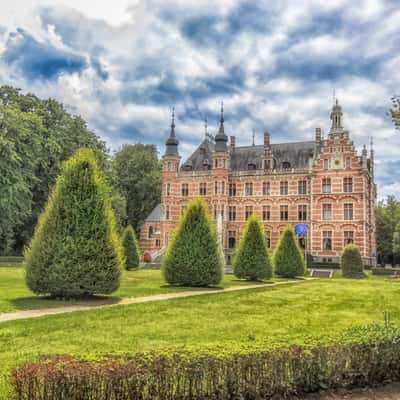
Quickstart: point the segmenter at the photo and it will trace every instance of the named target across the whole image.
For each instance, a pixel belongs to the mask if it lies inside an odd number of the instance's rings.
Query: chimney
[[[264,147],[268,148],[269,146],[270,148],[270,134],[268,132],[264,132]]]
[[[321,144],[322,135],[321,132],[321,128],[316,128],[315,133],[315,140],[317,144]]]
[[[230,148],[233,150],[235,147],[236,143],[235,136],[230,136]]]

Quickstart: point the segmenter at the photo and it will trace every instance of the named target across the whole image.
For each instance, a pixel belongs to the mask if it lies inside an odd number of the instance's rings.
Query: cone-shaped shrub
[[[129,224],[125,229],[122,238],[122,242],[124,250],[125,258],[126,269],[129,270],[138,268],[140,263],[140,250],[139,246],[133,227]]]
[[[272,275],[272,269],[267,247],[264,228],[259,218],[253,213],[247,221],[243,229],[242,236],[234,255],[233,260],[233,270],[236,277],[255,281],[265,279],[270,279]]]
[[[124,257],[121,243],[116,231],[115,218],[111,205],[109,189],[99,171],[93,152],[87,149],[81,149],[63,165],[62,174],[58,177],[45,209],[40,217],[30,246],[25,253],[26,273],[26,281],[29,288],[37,294],[48,294],[59,297],[67,298],[80,297],[95,294],[109,294],[119,287],[121,271],[124,267]]]
[[[210,216],[204,199],[193,199],[189,203],[180,220],[176,228],[163,258],[162,267],[163,274],[166,281],[171,284],[175,284],[191,286],[206,286],[220,283],[222,278],[223,262],[222,250],[218,238],[215,226],[212,221]]]
[[[365,276],[363,269],[363,264],[361,256],[359,249],[356,245],[352,244],[347,244],[344,249],[341,258],[341,264],[342,276],[346,278],[364,278]]]
[[[304,275],[305,271],[305,263],[303,254],[293,229],[291,226],[287,226],[284,230],[280,238],[274,253],[274,261],[275,273],[280,276],[289,278]]]

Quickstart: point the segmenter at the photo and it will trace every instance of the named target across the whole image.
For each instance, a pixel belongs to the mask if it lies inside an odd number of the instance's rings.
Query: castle
[[[211,213],[217,223],[227,262],[229,263],[246,219],[253,213],[258,214],[264,223],[268,247],[274,248],[284,227],[301,223],[307,225],[307,236],[299,237],[300,245],[307,248],[307,252],[313,256],[315,261],[323,263],[338,262],[344,246],[349,243],[355,243],[359,248],[366,265],[376,265],[375,212],[376,188],[374,182],[374,152],[371,145],[369,156],[365,145],[359,156],[342,123],[342,108],[336,99],[331,112],[331,127],[327,138],[323,139],[321,128],[316,128],[314,141],[273,144],[269,133],[264,133],[264,145],[255,145],[247,146],[236,146],[235,136],[228,137],[225,132],[223,109],[222,105],[219,128],[215,137],[206,132],[205,138],[191,156],[181,165],[175,128],[174,115],[162,162],[162,191],[161,202],[147,218],[141,230],[140,243],[143,251],[153,255],[160,254],[168,243],[171,233],[190,198],[201,196],[205,198]]]

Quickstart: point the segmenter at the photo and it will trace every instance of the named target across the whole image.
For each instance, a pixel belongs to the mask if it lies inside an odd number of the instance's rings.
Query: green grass
[[[194,290],[190,288],[170,286],[166,284],[162,278],[160,270],[148,270],[142,269],[135,271],[124,271],[120,289],[111,296],[98,297],[97,299],[82,301],[64,301],[48,299],[49,298],[35,296],[26,286],[24,279],[24,268],[19,264],[6,266],[0,266],[0,313],[20,310],[35,309],[66,306],[74,304],[94,304],[113,303],[124,297],[136,297],[153,295],[157,294],[183,291]],[[225,275],[219,288],[225,288],[233,286],[247,285],[252,283],[241,280],[237,280],[233,275]],[[215,288],[206,288],[203,290],[215,290]]]
[[[240,345],[259,346],[286,345],[292,343],[302,343],[311,337],[323,340],[333,337],[351,326],[383,321],[386,312],[396,324],[400,319],[400,282],[374,279],[356,280],[332,279],[321,279],[292,284],[262,288],[239,292],[222,293],[196,297],[86,311],[34,319],[0,323],[0,363],[2,372],[7,373],[13,367],[26,360],[32,360],[43,354],[65,353],[88,356],[111,353],[123,353],[147,350],[159,350],[169,348],[221,346],[228,350]],[[3,379],[0,394],[6,390],[6,381]]]

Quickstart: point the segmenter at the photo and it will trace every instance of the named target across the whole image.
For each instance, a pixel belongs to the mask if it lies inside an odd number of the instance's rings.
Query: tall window
[[[217,195],[218,193],[218,183],[219,182],[215,181],[214,186],[214,194]]]
[[[331,179],[329,178],[323,178],[322,181],[322,192],[325,193],[331,193]]]
[[[307,205],[299,205],[298,208],[298,220],[301,221],[306,221],[307,219]]]
[[[332,250],[332,232],[330,231],[323,231],[323,240],[322,247],[323,245],[323,250],[327,250],[328,251]]]
[[[263,182],[263,194],[264,196],[269,195],[270,195],[270,182]]]
[[[170,207],[168,204],[166,207],[165,216],[166,220],[169,220],[170,218]]]
[[[266,240],[267,248],[271,248],[271,233],[270,231],[266,231]]]
[[[345,203],[344,206],[344,220],[353,220],[353,204],[351,203]]]
[[[343,179],[343,191],[346,192],[352,192],[353,190],[353,181],[351,177],[348,177]]]
[[[207,193],[207,184],[205,183],[200,183],[199,189],[199,193],[201,196],[205,196]]]
[[[288,221],[288,205],[281,205],[280,208],[280,220],[283,221]]]
[[[232,197],[236,196],[236,184],[234,183],[230,183],[229,186],[229,196]]]
[[[286,181],[281,181],[280,184],[280,194],[283,195],[288,195],[288,182]]]
[[[150,226],[148,232],[148,238],[150,239],[153,234],[153,228],[154,227]]]
[[[307,194],[307,181],[305,180],[302,180],[298,181],[298,194]]]
[[[322,214],[323,220],[331,220],[332,218],[332,205],[330,204],[323,204]]]
[[[348,245],[346,244],[350,244],[354,243],[354,232],[352,231],[344,231],[344,246]]]
[[[270,219],[270,213],[271,215],[270,207],[269,205],[265,205],[264,207],[263,205],[263,220],[265,221],[269,221]]]
[[[345,162],[345,167],[346,169],[350,169],[351,167],[351,157],[346,157]]]
[[[221,184],[221,194],[223,194],[224,196],[225,192],[225,181],[222,181]]]
[[[189,194],[189,188],[188,184],[182,184],[182,195],[183,197],[187,197]]]
[[[245,186],[245,195],[248,196],[252,196],[253,194],[253,183],[249,182],[251,183],[246,183]]]
[[[246,206],[245,211],[245,219],[247,220],[253,213],[253,206]]]
[[[323,168],[325,169],[329,169],[329,159],[324,159],[323,162]]]
[[[228,218],[229,216],[229,221],[235,221],[236,219],[236,206],[229,206],[229,213]]]
[[[166,186],[166,195],[169,196],[170,194],[170,183],[167,183]]]
[[[221,215],[222,219],[224,219],[224,215],[225,207],[224,205],[221,205]]]
[[[228,247],[231,249],[235,248],[236,242],[236,231],[228,231]]]

